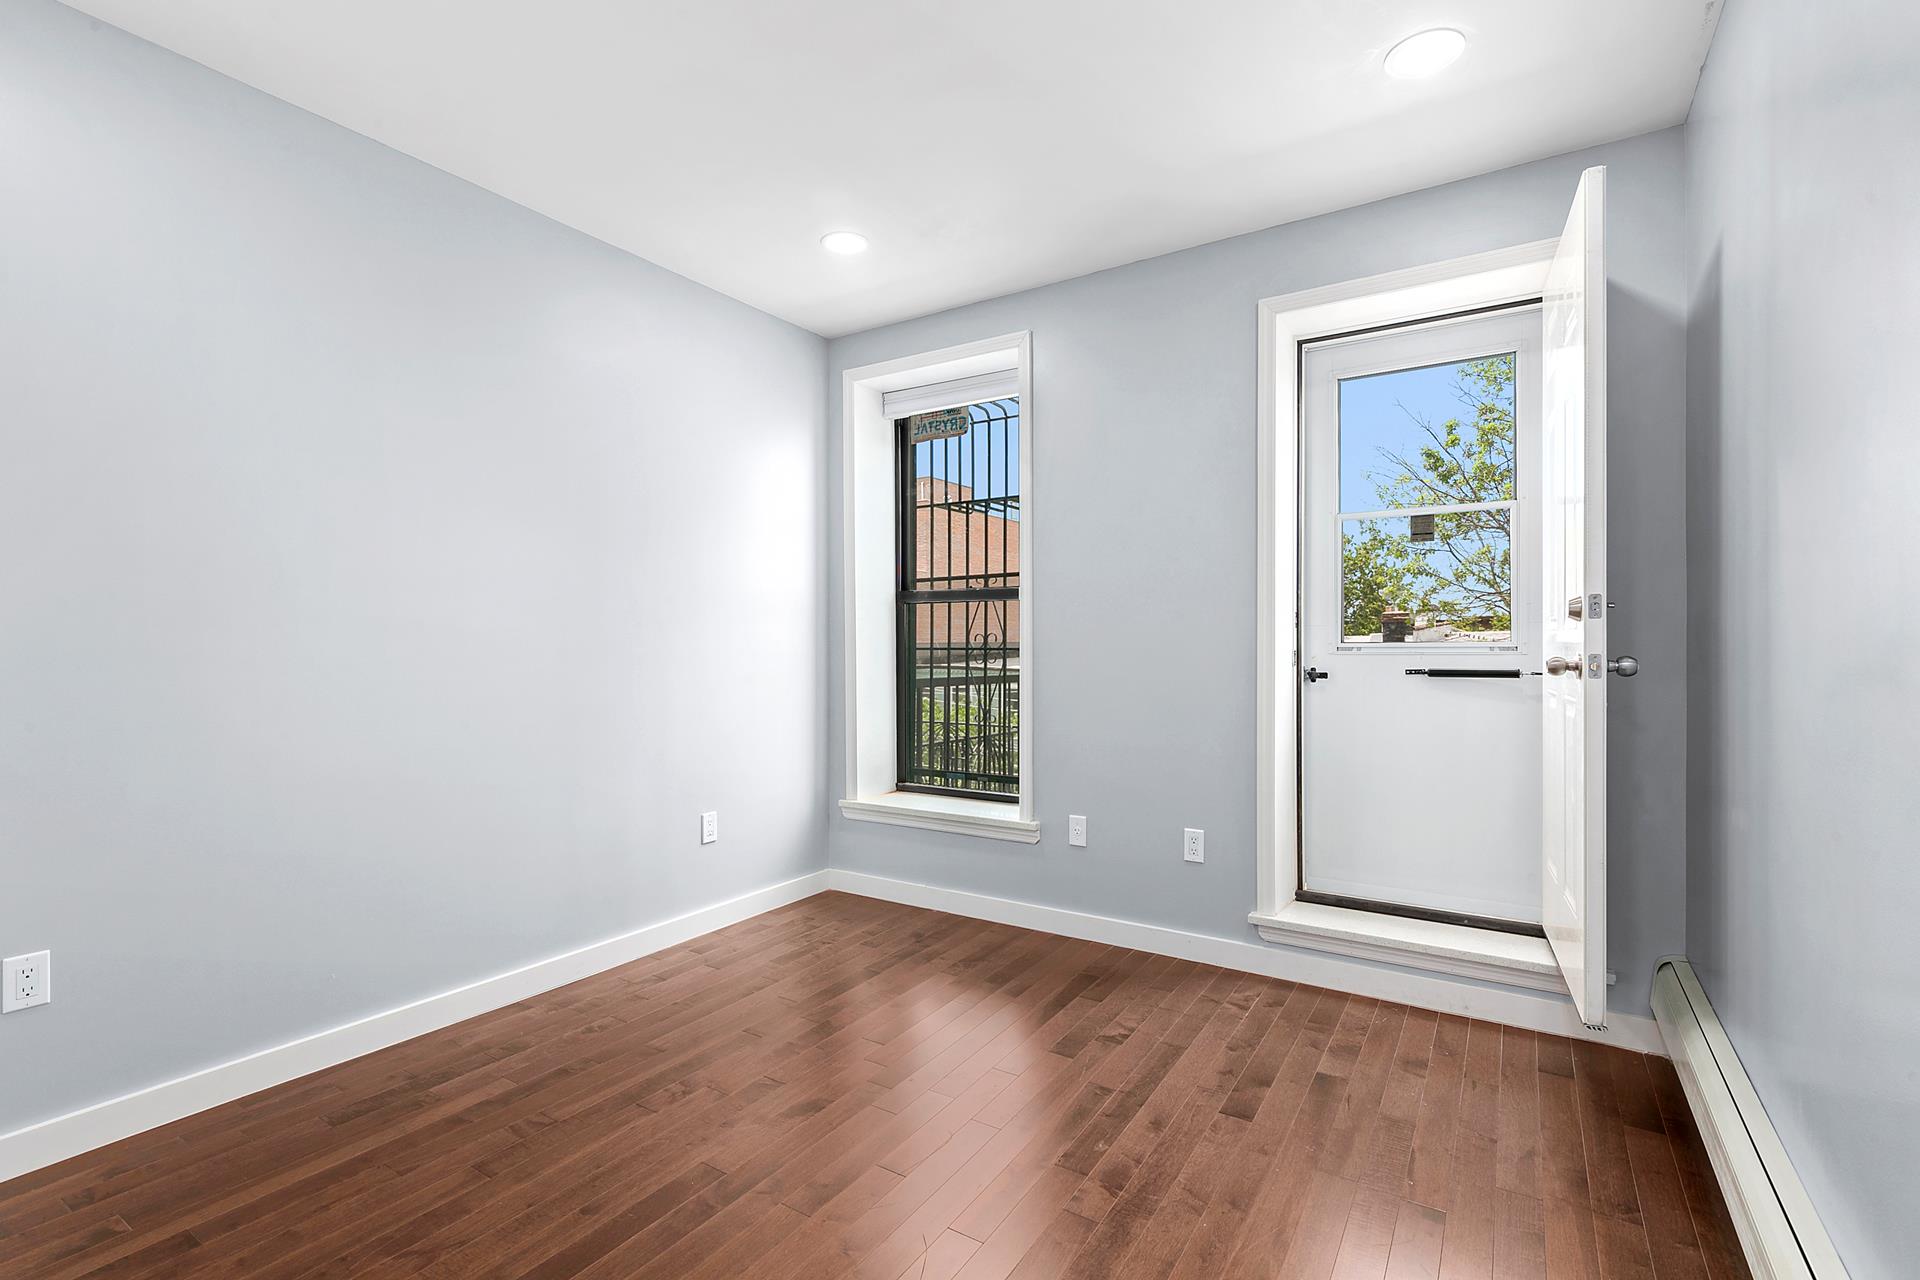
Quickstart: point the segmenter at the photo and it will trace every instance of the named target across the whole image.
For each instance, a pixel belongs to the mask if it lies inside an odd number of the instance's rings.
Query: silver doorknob
[[[1581,664],[1576,660],[1572,661],[1556,656],[1547,659],[1545,665],[1546,674],[1551,675],[1573,674],[1577,679],[1581,674]]]
[[[1608,670],[1612,673],[1616,674],[1623,678],[1629,678],[1637,674],[1639,667],[1637,659],[1631,655],[1623,655],[1608,662]]]

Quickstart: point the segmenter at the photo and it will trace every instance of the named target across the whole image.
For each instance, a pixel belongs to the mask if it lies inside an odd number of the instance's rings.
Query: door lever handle
[[[1545,662],[1545,674],[1550,675],[1572,674],[1577,679],[1583,674],[1580,662],[1576,660],[1572,661],[1559,657],[1551,657]],[[1633,655],[1622,655],[1607,662],[1607,670],[1623,678],[1630,678],[1638,673],[1640,665]],[[1595,655],[1596,664],[1599,658]]]
[[[1305,680],[1309,683],[1330,679],[1330,673],[1321,671],[1314,667],[1308,667],[1303,674]]]

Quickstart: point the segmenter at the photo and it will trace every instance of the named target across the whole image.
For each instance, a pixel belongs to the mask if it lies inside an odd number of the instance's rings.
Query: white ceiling
[[[89,13],[604,240],[822,334],[837,335],[1676,123],[1684,119],[1713,29],[1717,0],[669,0],[68,0]],[[1385,50],[1401,36],[1434,25],[1456,25],[1471,37],[1463,59],[1429,82],[1392,81],[1379,70]],[[818,236],[839,227],[867,233],[872,250],[852,259],[822,252]]]

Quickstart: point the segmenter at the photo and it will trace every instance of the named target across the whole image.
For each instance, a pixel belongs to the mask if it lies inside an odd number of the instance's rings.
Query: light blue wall
[[[55,1003],[0,1019],[0,1132],[821,867],[824,642],[822,340],[45,0],[10,0],[0,8],[0,914],[0,954],[52,948]],[[721,812],[721,842],[698,846],[697,813]]]
[[[833,866],[1249,941],[1255,890],[1255,304],[1264,297],[1558,235],[1583,166],[1610,166],[1612,544],[1615,646],[1642,659],[1643,673],[1615,693],[1610,758],[1614,1006],[1645,1013],[1655,959],[1683,948],[1685,799],[1684,308],[1681,130],[1675,129],[1153,259],[1074,280],[835,340],[829,348],[829,434],[839,436],[841,370],[1019,329],[1033,331],[1035,492],[1036,801],[1044,839],[1034,847],[854,822],[829,814],[829,854]],[[832,785],[842,786],[839,538],[832,543]],[[1187,825],[1207,830],[1207,863],[1183,863],[1179,835]],[[1066,814],[1089,815],[1090,848],[1066,846]]]
[[[1689,949],[1708,993],[1855,1280],[1912,1276],[1920,1265],[1920,1030],[1912,971],[1920,955],[1920,666],[1908,652],[1920,629],[1920,575],[1913,552],[1920,462],[1916,352],[1920,352],[1920,74],[1920,7],[1892,0],[1806,5],[1777,0],[1735,0],[1723,16],[1687,129],[1691,304],[1689,485],[1691,604]]]

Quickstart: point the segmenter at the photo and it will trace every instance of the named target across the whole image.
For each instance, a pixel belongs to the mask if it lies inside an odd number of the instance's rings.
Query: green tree
[[[1461,629],[1511,630],[1511,507],[1488,510],[1434,514],[1430,533],[1405,517],[1362,521],[1343,540],[1343,632],[1347,635],[1378,635],[1388,608],[1445,619]],[[1509,354],[1459,364],[1454,391],[1463,411],[1438,423],[1401,406],[1417,430],[1415,447],[1406,452],[1380,448],[1380,469],[1367,472],[1381,508],[1443,506],[1512,502],[1515,497],[1514,359]]]

